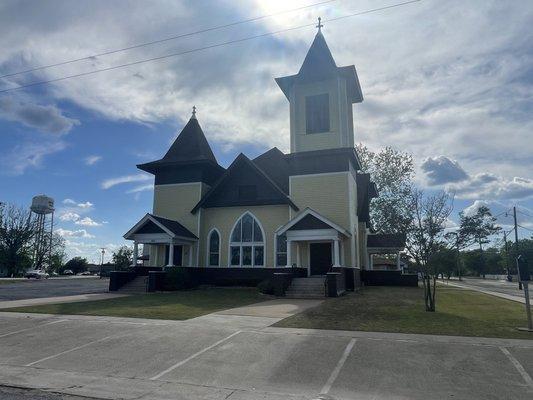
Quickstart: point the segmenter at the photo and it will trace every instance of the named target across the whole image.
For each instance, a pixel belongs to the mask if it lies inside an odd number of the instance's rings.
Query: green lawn
[[[122,317],[144,318],[178,320],[183,320],[222,310],[254,303],[269,299],[265,296],[260,294],[256,288],[212,288],[176,292],[135,295],[111,299],[93,301],[31,306],[5,309],[1,311],[38,313],[57,314],[67,314]]]
[[[366,287],[358,293],[353,293],[339,298],[329,299],[319,306],[283,320],[273,325],[280,327],[327,329],[370,331],[468,336],[533,339],[533,334],[516,330],[516,327],[527,326],[526,314],[522,304],[472,291],[440,286],[437,290],[436,313],[425,312],[422,288],[392,287]]]

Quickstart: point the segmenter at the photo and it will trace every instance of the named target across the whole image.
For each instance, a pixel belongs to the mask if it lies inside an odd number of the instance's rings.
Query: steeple
[[[322,32],[322,25],[320,17],[317,26],[318,30],[301,66],[299,72],[295,75],[276,78],[276,81],[290,103],[290,116],[291,152],[310,151],[354,146],[353,119],[352,104],[362,102],[363,98],[356,71],[353,65],[342,67],[337,66]]]
[[[196,107],[193,106],[191,117],[178,136],[174,141],[164,156],[160,160],[137,165],[137,168],[156,175],[155,184],[165,184],[189,182],[203,182],[212,185],[224,170],[218,163],[201,128],[196,116]]]
[[[207,160],[217,162],[215,157],[201,128],[196,117],[196,108],[194,105],[191,117],[174,142],[162,159],[162,161],[171,162],[175,162]]]

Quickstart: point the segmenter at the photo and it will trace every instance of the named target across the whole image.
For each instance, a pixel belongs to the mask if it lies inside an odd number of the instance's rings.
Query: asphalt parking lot
[[[269,327],[277,318],[215,314],[184,321],[167,321],[100,317],[35,315],[0,312],[0,385],[41,389],[73,395],[110,399],[265,399],[464,399],[533,399],[533,341],[333,331],[325,331],[273,328]]]
[[[0,301],[6,301],[39,298],[85,294],[94,293],[103,293],[108,291],[109,282],[109,278],[100,279],[97,277],[64,277],[66,278],[33,279],[12,283],[0,285]]]

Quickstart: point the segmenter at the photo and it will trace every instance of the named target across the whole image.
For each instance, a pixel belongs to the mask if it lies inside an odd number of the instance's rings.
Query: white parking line
[[[529,385],[533,390],[533,380],[531,377],[525,370],[519,361],[509,352],[507,348],[503,347],[500,347],[500,349],[507,357],[515,367],[522,377],[528,386]]]
[[[33,362],[29,363],[25,365],[26,367],[31,366],[36,364],[56,357],[75,351],[89,346],[96,343],[101,342],[114,337],[118,337],[118,335],[111,335],[113,336],[109,336],[84,344],[62,352],[49,356]]]
[[[61,322],[64,322],[68,320],[62,319],[58,320],[46,323],[37,325],[32,327],[23,329],[16,331],[0,335],[0,338],[6,337],[12,335],[23,332],[28,331],[45,326]]]
[[[355,338],[352,338],[346,347],[334,370],[332,372],[329,378],[326,383],[321,390],[320,394],[327,394],[338,376],[342,368],[355,344],[356,340]]]
[[[198,352],[183,360],[154,376],[149,379],[152,380],[156,380],[160,378],[168,373],[181,366],[202,354],[217,346],[230,339],[243,331],[237,331],[223,339],[222,339],[211,345]]]

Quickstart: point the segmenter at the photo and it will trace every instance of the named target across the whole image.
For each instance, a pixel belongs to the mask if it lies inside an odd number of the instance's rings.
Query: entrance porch
[[[195,266],[193,255],[198,239],[194,234],[178,222],[150,214],[146,214],[134,227],[123,236],[128,240],[133,240],[134,244],[132,264],[133,267],[137,266],[138,260],[143,260],[143,266],[158,267],[191,266]],[[144,250],[142,256],[139,256],[139,244],[143,244],[143,246],[149,246],[149,251]]]
[[[280,228],[276,232],[277,235],[286,235],[287,245],[287,266],[307,267],[307,276],[322,276],[330,272],[336,267],[341,267],[341,262],[342,246],[343,240],[352,236],[349,232],[313,210],[308,208],[299,215]]]

